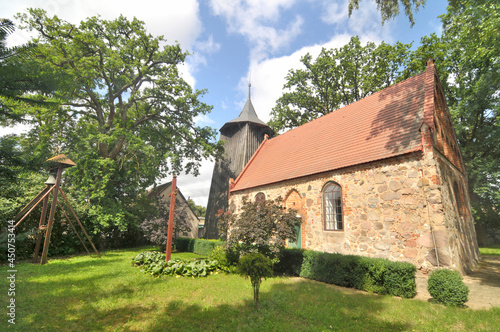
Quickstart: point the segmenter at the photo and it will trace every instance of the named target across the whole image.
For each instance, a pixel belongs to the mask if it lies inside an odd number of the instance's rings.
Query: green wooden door
[[[297,233],[297,241],[295,242],[289,241],[288,246],[288,247],[292,248],[296,248],[300,249],[301,247],[301,230],[300,226],[296,226],[295,228]]]

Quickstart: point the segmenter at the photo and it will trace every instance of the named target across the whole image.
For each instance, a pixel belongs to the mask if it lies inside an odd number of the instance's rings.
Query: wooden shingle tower
[[[218,234],[217,223],[218,219],[216,215],[220,209],[226,211],[228,206],[229,178],[236,179],[252,156],[264,139],[265,134],[271,137],[273,134],[272,130],[268,125],[258,118],[251,101],[250,88],[249,84],[248,98],[241,112],[238,117],[224,124],[220,130],[220,140],[224,142],[224,146],[225,152],[224,157],[216,161],[214,167],[210,190],[205,222],[205,238],[217,238]]]

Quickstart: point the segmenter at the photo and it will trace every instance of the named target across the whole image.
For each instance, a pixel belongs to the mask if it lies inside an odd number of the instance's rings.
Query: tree
[[[500,13],[497,1],[485,1],[467,0],[465,1],[451,1],[446,14],[441,16],[443,24],[443,33],[441,37],[434,35],[423,38],[419,47],[411,56],[410,65],[406,76],[421,72],[424,66],[422,59],[429,57],[437,58],[437,69],[451,115],[469,178],[469,190],[475,220],[492,228],[500,227],[500,155],[500,38],[497,34],[500,29]]]
[[[405,13],[413,27],[414,23],[413,13],[418,11],[420,7],[425,5],[426,0],[375,0],[377,7],[381,14],[382,24],[387,21],[396,17],[399,13],[400,5],[403,5]],[[352,12],[359,9],[359,0],[349,0],[348,8],[349,12],[349,16],[351,16]]]
[[[162,199],[162,196],[155,196],[155,201],[154,203],[155,207],[154,211],[146,220],[141,223],[140,227],[143,231],[146,238],[150,241],[160,246],[164,250],[167,243],[167,236],[169,216],[169,203]],[[190,232],[191,228],[187,221],[188,217],[186,210],[186,206],[177,201],[176,204],[174,214],[173,237],[174,242],[181,234]]]
[[[229,250],[237,251],[240,257],[248,253],[255,252],[260,253],[275,261],[278,259],[278,255],[281,248],[285,247],[286,240],[292,241],[296,241],[297,237],[295,227],[300,226],[301,220],[295,209],[285,209],[281,198],[259,202],[251,202],[244,196],[241,208],[241,212],[237,215],[229,211],[225,212],[221,211],[219,215],[220,220],[219,225],[221,234],[227,238],[227,246]]]
[[[75,26],[56,17],[48,17],[44,10],[30,8],[28,13],[19,16],[23,28],[38,31],[38,37],[33,40],[36,45],[37,64],[43,72],[51,73],[59,78],[59,87],[53,94],[35,97],[56,103],[57,107],[47,108],[33,107],[19,110],[34,119],[35,127],[31,134],[33,150],[50,137],[53,151],[65,151],[78,165],[67,172],[67,183],[71,185],[79,200],[87,202],[88,217],[93,220],[96,230],[108,227],[124,230],[130,225],[144,220],[138,202],[147,187],[168,174],[184,171],[197,174],[202,159],[216,155],[222,149],[215,141],[215,132],[212,128],[195,126],[195,117],[210,111],[212,107],[199,100],[206,91],[194,90],[180,77],[178,66],[182,64],[187,54],[181,50],[178,44],[161,46],[167,42],[162,36],[154,37],[145,30],[144,23],[136,19],[130,21],[123,17],[110,21],[95,17],[90,18]]]
[[[394,83],[407,59],[411,45],[398,43],[393,46],[382,42],[379,46],[369,42],[363,47],[358,37],[352,37],[348,44],[338,49],[323,49],[314,61],[309,53],[300,59],[306,69],[290,70],[286,77],[286,82],[283,88],[287,90],[278,100],[271,113],[272,118],[269,124],[276,132],[296,127],[365,97]]]
[[[206,211],[206,207],[200,206],[195,203],[193,199],[189,198],[188,198],[187,202],[197,217],[205,217]]]
[[[47,73],[41,73],[40,69],[32,59],[33,53],[32,51],[36,45],[29,43],[23,45],[11,47],[7,47],[7,37],[15,31],[15,25],[10,19],[0,19],[0,125],[9,125],[27,121],[18,114],[14,113],[11,108],[6,104],[7,100],[11,103],[22,103],[41,104],[41,100],[25,98],[22,95],[28,92],[33,93],[42,93],[54,91],[55,86],[55,81],[53,76]]]
[[[256,253],[248,253],[241,257],[237,268],[238,272],[241,276],[250,278],[253,290],[255,308],[258,309],[259,307],[259,295],[260,285],[263,278],[269,278],[273,276],[272,264],[270,259],[262,254]]]

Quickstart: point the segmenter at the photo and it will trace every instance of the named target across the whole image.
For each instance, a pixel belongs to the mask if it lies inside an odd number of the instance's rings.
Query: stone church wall
[[[282,197],[287,207],[295,207],[304,221],[301,227],[302,248],[326,252],[333,252],[391,259],[410,262],[425,271],[435,268],[438,264],[463,271],[473,267],[477,260],[478,255],[471,217],[459,219],[453,217],[456,211],[448,183],[454,179],[452,173],[448,174],[436,158],[432,148],[424,152],[420,152],[363,165],[310,176],[233,193],[230,197],[230,206],[237,210],[243,196],[248,195],[252,200],[257,193],[262,192],[270,199]],[[322,188],[329,181],[335,182],[342,187],[343,205],[344,229],[340,231],[324,230],[322,204]]]

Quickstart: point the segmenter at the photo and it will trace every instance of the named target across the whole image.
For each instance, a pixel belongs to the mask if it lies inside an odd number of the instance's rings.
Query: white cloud
[[[278,29],[272,25],[276,25],[281,17],[281,11],[289,8],[297,1],[293,0],[240,0],[236,1],[228,0],[212,0],[210,4],[214,14],[225,18],[230,32],[241,34],[251,43],[251,58],[259,60],[267,57],[269,53],[273,53],[286,46],[301,32],[301,27],[303,23],[303,19],[299,14],[287,23],[285,28]]]
[[[182,64],[178,66],[178,70],[181,77],[194,89],[196,84],[196,80],[194,76],[194,71],[192,68],[192,64],[188,61],[187,61]]]
[[[39,8],[46,10],[49,16],[55,15],[64,20],[76,24],[89,17],[100,14],[103,19],[111,20],[116,18],[121,14],[130,19],[134,17],[145,22],[148,32],[155,36],[164,35],[168,43],[179,42],[183,48],[190,49],[201,32],[202,24],[199,15],[199,5],[197,0],[185,0],[181,1],[169,0],[152,0],[139,3],[133,0],[25,0],[23,1],[12,1],[2,4],[3,17],[10,17],[19,12],[25,12],[28,7]]]
[[[208,115],[204,114],[199,114],[201,115],[197,115],[194,119],[194,121],[197,126],[209,126],[215,123],[215,121],[211,119]]]
[[[207,38],[209,39],[195,42],[193,48],[194,50],[187,59],[187,61],[191,68],[191,72],[193,73],[197,72],[200,66],[206,66],[207,64],[206,55],[212,54],[218,52],[220,49],[220,44],[215,42],[214,42],[212,34]]]
[[[220,44],[213,41],[213,35],[210,35],[207,40],[203,41],[199,41],[195,43],[195,48],[202,52],[212,54],[210,53],[215,53],[219,51],[220,49]]]
[[[392,42],[392,32],[395,26],[395,22],[391,20],[381,24],[381,17],[376,5],[375,1],[364,1],[360,4],[359,9],[353,11],[351,17],[348,16],[348,0],[343,0],[339,2],[335,2],[326,0],[321,0],[321,5],[324,9],[321,19],[324,23],[331,25],[338,31],[345,31],[352,35],[356,35],[363,36],[374,42],[384,40],[387,42]]]
[[[276,100],[282,95],[282,89],[285,82],[285,77],[290,69],[298,69],[303,67],[300,58],[309,52],[314,58],[318,55],[323,47],[328,48],[337,48],[346,44],[350,40],[350,35],[343,34],[337,36],[324,44],[318,44],[301,48],[290,55],[274,58],[266,59],[258,62],[254,62],[250,67],[252,88],[252,102],[260,119],[266,122],[270,120],[270,113],[275,104]],[[246,95],[248,87],[248,78],[242,77],[239,83],[239,90]],[[242,98],[241,107],[245,101]]]
[[[331,24],[338,24],[343,23],[347,20],[348,16],[348,2],[349,1],[345,0],[341,2],[322,1],[322,5],[325,9],[322,14],[321,19],[324,23]]]
[[[214,164],[214,161],[204,160],[201,165],[200,170],[200,175],[196,177],[189,175],[182,174],[177,177],[177,184],[180,190],[187,200],[189,197],[194,200],[196,204],[206,207],[208,202],[208,197],[210,189],[211,182]],[[166,178],[163,182],[171,181],[171,178]]]
[[[27,132],[33,128],[31,125],[23,124],[18,124],[12,127],[0,127],[0,137],[13,134],[17,134],[18,135],[27,133]]]

